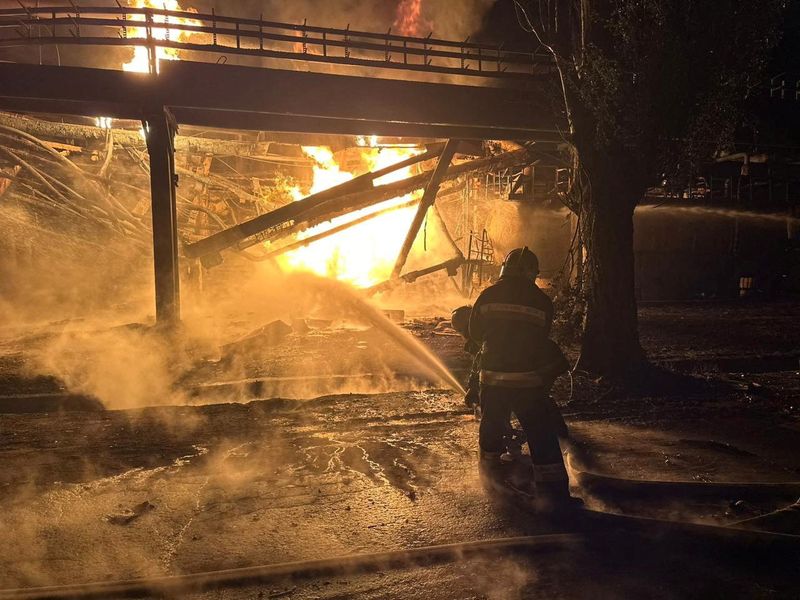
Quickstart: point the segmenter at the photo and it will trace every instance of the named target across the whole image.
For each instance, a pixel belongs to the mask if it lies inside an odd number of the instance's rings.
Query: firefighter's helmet
[[[526,245],[525,247],[513,249],[506,256],[501,269],[500,277],[512,275],[535,279],[539,273],[539,263],[538,258]]]
[[[456,331],[465,338],[469,338],[469,324],[472,308],[469,304],[464,306],[461,306],[453,310],[451,316],[451,324],[454,330]]]

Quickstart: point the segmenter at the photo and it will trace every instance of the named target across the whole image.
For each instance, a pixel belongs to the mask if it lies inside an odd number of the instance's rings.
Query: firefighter
[[[505,258],[498,281],[483,291],[477,299],[471,313],[469,329],[470,338],[481,344],[480,399],[483,413],[479,431],[480,463],[482,469],[492,475],[502,463],[503,438],[511,412],[516,415],[526,435],[531,454],[537,507],[559,509],[574,505],[569,493],[569,482],[558,439],[558,423],[554,417],[548,392],[554,380],[564,369],[564,362],[553,363],[552,342],[548,339],[553,317],[553,303],[535,283],[539,271],[538,258],[529,248],[513,249]]]
[[[480,380],[479,382],[481,349],[480,345],[469,337],[469,322],[472,310],[472,306],[467,305],[456,308],[451,315],[451,324],[456,331],[464,337],[465,341],[464,351],[473,357],[464,399],[465,404],[473,410],[477,420],[481,419],[482,409],[480,403]],[[523,432],[514,428],[510,422],[511,414],[506,425],[503,439],[504,451],[501,457],[506,463],[516,460],[522,453],[522,447],[525,442]]]
[[[473,359],[466,388],[464,403],[476,412],[476,418],[480,419],[480,366],[481,346],[469,337],[469,322],[472,311],[472,305],[464,305],[453,310],[451,314],[451,324],[454,330],[465,339],[464,351],[471,355]],[[558,345],[551,340],[547,340],[547,352],[546,369],[553,381],[560,375],[569,370],[569,364]],[[521,451],[521,445],[526,441],[519,431],[514,429],[509,422],[504,439],[508,453],[502,456],[507,460],[519,456]],[[569,439],[568,428],[558,407],[548,393],[548,405],[551,417],[555,422],[559,438]]]

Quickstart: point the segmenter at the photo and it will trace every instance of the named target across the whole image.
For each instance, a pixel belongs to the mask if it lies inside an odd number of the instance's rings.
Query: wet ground
[[[663,523],[620,522],[601,516],[552,520],[533,513],[522,500],[487,489],[476,472],[477,423],[454,392],[435,390],[333,395],[304,401],[260,399],[251,402],[109,410],[77,400],[38,405],[48,411],[18,412],[25,393],[54,394],[55,381],[33,378],[21,368],[25,354],[18,341],[4,345],[2,392],[7,398],[0,421],[0,589],[189,573],[567,531],[575,536],[542,548],[492,554],[484,552],[415,565],[394,562],[363,572],[334,573],[292,580],[277,580],[194,593],[192,598],[535,598],[798,597],[800,556],[795,538],[721,535],[717,529],[685,531]],[[621,396],[601,382],[576,381],[571,398],[567,381],[556,390],[572,432],[573,482],[579,483],[579,469],[635,480],[685,481],[707,486],[719,482],[800,482],[800,378],[796,369],[750,373],[713,370],[705,362],[695,370],[695,384],[642,397]],[[797,305],[650,307],[643,310],[642,339],[660,361],[695,354],[753,357],[796,352]],[[785,489],[665,488],[655,492],[613,484],[610,488],[576,489],[591,509],[709,525],[732,525],[796,501]],[[459,341],[432,321],[419,321],[409,328],[452,364],[464,367]],[[325,355],[325,338],[339,354],[348,338],[355,347],[379,343],[358,333],[329,333],[303,348]],[[223,368],[214,360],[191,374],[194,388],[207,383],[198,374]]]

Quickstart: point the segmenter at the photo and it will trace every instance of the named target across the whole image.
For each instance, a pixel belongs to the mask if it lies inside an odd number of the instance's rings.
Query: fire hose
[[[601,494],[605,492],[623,493],[627,498],[660,498],[680,496],[690,496],[694,498],[702,498],[726,496],[742,499],[787,498],[794,500],[800,497],[800,482],[755,482],[751,483],[737,482],[662,481],[627,479],[572,469],[576,482],[581,489],[591,493]]]
[[[141,597],[151,595],[184,594],[217,588],[226,588],[258,583],[308,579],[325,576],[346,575],[451,562],[471,557],[517,552],[530,554],[580,548],[591,541],[591,534],[600,534],[601,539],[621,534],[632,535],[659,541],[701,538],[709,541],[735,544],[748,552],[760,549],[789,562],[800,558],[800,535],[746,529],[746,522],[736,523],[734,527],[693,523],[619,514],[592,510],[583,510],[575,514],[576,530],[567,533],[545,534],[461,542],[371,553],[347,555],[323,559],[288,562],[168,576],[0,590],[0,600],[52,600],[124,597]],[[793,493],[800,490],[800,482],[780,483],[705,483],[632,480],[573,470],[577,480],[589,485],[617,486],[625,491],[638,489],[679,492],[715,491],[719,492]]]
[[[759,547],[784,556],[800,556],[800,536],[725,527],[629,516],[586,510],[581,513],[585,518],[582,532],[535,535],[462,542],[383,552],[348,555],[323,559],[280,563],[170,576],[40,587],[0,590],[0,600],[56,600],[121,597],[141,597],[151,595],[184,594],[217,588],[227,588],[250,584],[367,573],[385,569],[446,563],[476,556],[494,555],[512,552],[541,553],[582,547],[587,542],[589,530],[600,526],[609,529],[608,535],[651,533],[660,540],[690,536],[700,536],[717,541],[737,543],[751,552]]]
[[[471,556],[524,550],[529,551],[573,547],[581,543],[582,536],[570,533],[514,537],[455,543],[373,553],[348,555],[324,559],[281,563],[171,576],[29,588],[0,590],[0,600],[46,600],[88,598],[131,597],[175,593],[184,594],[214,588],[229,587],[251,583],[368,572],[381,569],[440,563]]]

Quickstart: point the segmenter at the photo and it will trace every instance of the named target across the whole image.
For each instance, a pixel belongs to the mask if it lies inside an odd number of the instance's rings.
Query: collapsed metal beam
[[[230,248],[245,249],[259,242],[276,239],[300,232],[322,222],[411,192],[424,187],[430,181],[432,169],[418,175],[396,182],[353,193],[339,193],[320,201],[312,196],[302,200],[288,204],[256,218],[223,231],[198,242],[184,246],[184,253],[188,258],[203,258],[206,264],[213,264],[214,258],[223,250]],[[468,172],[507,167],[525,163],[528,159],[528,152],[524,149],[451,166],[442,177],[442,182],[450,180]],[[242,227],[257,220],[258,224]]]
[[[319,233],[286,245],[266,253],[263,257],[263,259],[273,258],[290,251],[307,246],[317,241],[321,240],[383,215],[398,210],[414,206],[418,203],[417,199],[406,202],[380,210],[375,211],[361,217],[352,220]]]
[[[249,237],[258,234],[274,225],[276,218],[281,218],[284,213],[293,213],[298,211],[292,209],[308,210],[330,199],[373,188],[375,180],[395,171],[439,156],[444,148],[444,144],[431,144],[424,152],[378,170],[361,175],[343,183],[311,195],[299,201],[269,212],[222,231],[185,247],[186,257],[195,258],[214,253],[237,244]],[[249,247],[240,245],[239,249]]]
[[[462,254],[445,261],[425,268],[407,273],[397,278],[394,278],[375,285],[365,291],[369,295],[394,289],[399,283],[412,283],[421,277],[443,270],[447,270],[449,276],[453,276],[457,273],[457,269],[466,262]]]
[[[402,270],[427,212],[434,202],[443,177],[447,171],[458,146],[459,140],[448,140],[427,185],[415,215],[397,258],[392,274],[392,278],[397,278]]]

